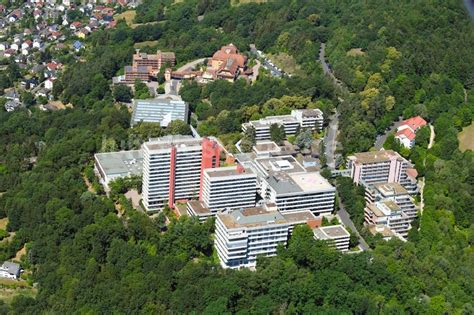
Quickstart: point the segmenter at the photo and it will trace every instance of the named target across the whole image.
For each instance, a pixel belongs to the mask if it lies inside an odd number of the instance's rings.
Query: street
[[[350,216],[345,209],[342,203],[339,200],[339,210],[337,213],[345,227],[349,228],[358,236],[359,240],[359,246],[363,251],[370,250],[369,246],[364,239],[363,239],[350,218]]]
[[[335,152],[337,145],[336,137],[337,137],[339,119],[337,109],[336,112],[329,118],[330,120],[326,133],[324,140],[325,148],[325,153],[328,167],[332,170],[336,169],[335,160]]]

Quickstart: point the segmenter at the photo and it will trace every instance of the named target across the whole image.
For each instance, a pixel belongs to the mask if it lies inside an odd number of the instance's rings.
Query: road
[[[265,69],[269,71],[272,76],[279,77],[286,75],[286,73],[282,70],[277,67],[273,62],[260,51],[259,52],[254,44],[250,44],[250,52],[257,57],[263,59],[263,61],[262,65]]]
[[[347,93],[348,91],[341,81],[337,79],[325,57],[325,48],[326,44],[325,43],[321,43],[321,45],[319,53],[319,57],[318,59],[321,64],[324,73],[330,77],[334,83],[336,87],[340,88],[343,93]]]
[[[327,160],[327,164],[330,169],[334,170],[336,166],[335,163],[335,152],[337,145],[337,141],[336,141],[338,129],[339,117],[337,110],[336,111],[329,119],[330,119],[324,139],[325,149],[325,155]]]
[[[338,197],[339,203],[339,211],[336,213],[338,214],[341,221],[344,225],[345,227],[349,228],[358,236],[359,240],[359,246],[363,251],[370,250],[369,246],[359,233],[357,229],[354,224],[350,218],[350,216],[346,210],[345,209],[343,204],[341,203],[339,198]]]
[[[401,116],[398,121],[394,122],[388,131],[386,131],[383,135],[377,136],[376,141],[374,145],[375,149],[380,150],[385,142],[389,134],[390,134],[396,130],[403,120]]]

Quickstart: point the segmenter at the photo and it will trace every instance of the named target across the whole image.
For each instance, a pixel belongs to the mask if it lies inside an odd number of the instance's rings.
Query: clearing
[[[141,48],[149,46],[154,46],[158,45],[159,40],[153,40],[155,41],[150,41],[138,42],[134,44],[134,48]]]
[[[276,66],[284,71],[284,72],[301,76],[305,76],[304,70],[303,72],[301,68],[296,62],[292,56],[281,52],[275,55],[273,54],[267,54],[267,56]]]
[[[460,151],[465,152],[463,151],[470,150],[474,150],[474,123],[472,123],[472,124],[466,127],[458,134],[459,146]]]
[[[360,48],[352,48],[354,49],[350,49],[346,54],[348,56],[355,57],[360,56],[364,56],[365,54],[365,52]]]
[[[127,10],[115,16],[114,19],[118,21],[122,19],[124,19],[128,26],[132,27],[133,23],[134,20],[136,15],[136,11],[134,10]]]
[[[231,0],[231,5],[233,6],[237,6],[242,4],[255,3],[264,3],[268,1],[266,0]]]
[[[22,280],[16,280],[0,278],[0,300],[4,301],[5,303],[9,304],[15,296],[20,295],[31,297],[35,297],[37,293],[37,289],[30,287],[26,281]]]
[[[6,227],[9,221],[8,222],[8,217],[7,217],[0,219],[0,229],[6,230]]]

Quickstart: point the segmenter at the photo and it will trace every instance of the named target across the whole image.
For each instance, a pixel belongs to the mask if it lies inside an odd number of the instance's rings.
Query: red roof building
[[[407,148],[411,148],[415,143],[416,132],[422,127],[427,125],[427,123],[421,116],[417,116],[404,120],[397,129],[397,134],[396,132],[395,138],[399,140],[401,144]]]

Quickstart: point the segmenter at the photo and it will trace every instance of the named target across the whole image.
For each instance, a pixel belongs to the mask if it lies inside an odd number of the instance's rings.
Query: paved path
[[[183,71],[191,70],[197,65],[204,62],[205,59],[209,59],[207,58],[201,58],[196,60],[195,60],[184,65],[177,69],[176,71],[180,72]]]

